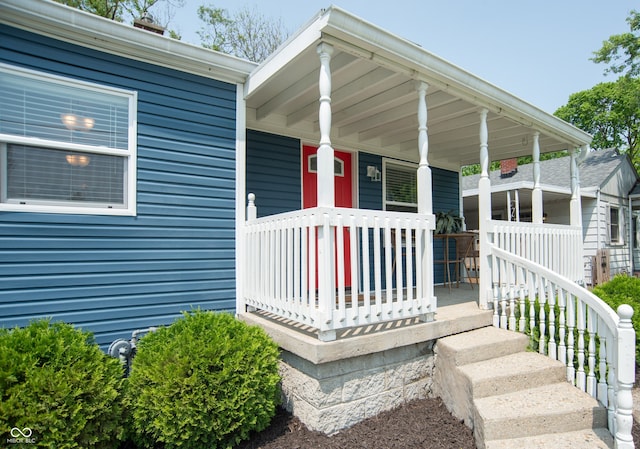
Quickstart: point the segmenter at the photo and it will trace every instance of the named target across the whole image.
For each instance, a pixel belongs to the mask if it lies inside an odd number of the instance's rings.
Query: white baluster
[[[530,271],[528,278],[528,290],[529,312],[529,321],[530,343],[531,348],[535,347],[534,346],[534,340],[536,325],[536,314],[535,310],[536,290],[536,275]]]
[[[558,295],[559,317],[559,333],[558,358],[563,364],[567,365],[567,358],[566,335],[566,298],[564,289],[559,289]]]
[[[555,285],[551,282],[547,282],[548,291],[547,295],[549,307],[549,329],[548,352],[548,356],[553,359],[557,361],[557,345],[555,333],[556,329],[555,316],[555,305],[556,301],[555,294]]]
[[[498,284],[494,282],[493,287],[493,326],[499,328],[500,326],[499,303],[499,289]]]
[[[585,356],[585,342],[584,335],[586,327],[585,305],[579,298],[577,301],[577,318],[578,340],[578,366],[576,378],[576,386],[586,392],[586,376],[584,368]]]
[[[361,234],[362,248],[362,255],[363,267],[362,272],[363,286],[363,290],[365,313],[365,317],[368,321],[371,317],[371,303],[370,280],[371,275],[370,270],[370,259],[369,236],[369,228],[368,219],[365,215],[363,219]]]
[[[337,255],[336,259],[337,269],[338,304],[339,313],[341,322],[346,322],[345,284],[345,268],[344,259],[345,255],[344,250],[344,232],[343,219],[341,215],[337,215],[335,219],[336,219],[335,233],[336,237],[336,247]]]
[[[381,272],[381,241],[380,243],[381,236],[379,218],[375,216],[374,221],[374,231],[373,235],[374,241],[374,278],[375,300],[376,311],[377,315],[381,314],[382,301]]]
[[[567,302],[567,320],[568,330],[567,345],[567,379],[572,385],[576,385],[576,376],[574,364],[574,357],[575,353],[574,348],[575,341],[574,340],[574,334],[576,322],[576,299],[573,295],[569,294]]]
[[[539,294],[539,321],[538,325],[540,330],[539,341],[539,354],[546,354],[546,313],[545,309],[546,303],[546,280],[542,278],[539,278],[538,290]]]
[[[359,287],[360,283],[358,249],[358,230],[355,217],[352,214],[349,218],[349,246],[351,265],[351,305],[352,323],[356,325],[355,321],[359,319]]]
[[[519,332],[524,333],[526,329],[526,304],[525,279],[525,275],[524,268],[521,268],[521,276],[519,284]]]
[[[606,407],[608,407],[608,397],[607,374],[607,347],[609,343],[608,338],[608,330],[602,320],[598,318],[599,358],[599,372],[597,392],[597,399]]]
[[[587,329],[589,338],[588,347],[588,369],[589,371],[587,377],[587,393],[594,397],[597,395],[596,386],[595,366],[596,364],[596,341],[597,317],[592,309],[588,307],[587,324]]]
[[[510,276],[509,283],[509,309],[509,322],[508,326],[509,330],[515,331],[517,330],[516,325],[515,307],[516,275],[515,271],[517,266],[511,264],[509,272]]]

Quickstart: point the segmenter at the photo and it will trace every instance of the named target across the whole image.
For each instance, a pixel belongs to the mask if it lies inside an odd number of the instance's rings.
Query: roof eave
[[[145,62],[231,83],[244,83],[248,75],[258,64],[136,28],[47,0],[1,0],[0,5],[0,22],[12,26],[74,44]]]
[[[439,88],[450,92],[472,103],[509,118],[521,124],[572,144],[578,147],[591,144],[592,136],[572,125],[534,106],[457,66],[427,51],[420,46],[386,31],[337,7],[330,7],[326,13],[326,23],[322,29],[323,39],[331,42],[332,38],[347,44],[353,45],[371,52],[367,57],[401,67],[415,78],[435,85]]]

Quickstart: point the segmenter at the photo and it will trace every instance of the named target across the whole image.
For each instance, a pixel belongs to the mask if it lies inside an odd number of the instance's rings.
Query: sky
[[[596,64],[589,60],[609,36],[629,31],[626,19],[632,9],[640,10],[640,2],[628,0],[396,0],[389,1],[371,0],[292,0],[184,0],[184,6],[176,10],[169,28],[180,32],[183,41],[199,45],[200,39],[197,33],[203,26],[197,15],[197,7],[203,4],[225,9],[231,13],[248,6],[273,19],[281,19],[291,34],[316,15],[320,10],[333,4],[398,36],[419,44],[427,50],[549,113],[566,104],[571,94],[591,88],[599,83],[616,80],[614,75],[604,76],[605,64]]]

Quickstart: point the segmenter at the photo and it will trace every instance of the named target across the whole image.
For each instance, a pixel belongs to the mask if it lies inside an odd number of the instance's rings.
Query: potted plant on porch
[[[452,210],[446,212],[436,212],[436,221],[435,234],[450,234],[462,232],[464,228],[464,218],[458,215]]]

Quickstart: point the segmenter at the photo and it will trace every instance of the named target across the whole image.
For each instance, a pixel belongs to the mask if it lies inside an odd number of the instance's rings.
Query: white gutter
[[[244,83],[248,75],[257,65],[252,62],[210,50],[104,18],[48,0],[0,0],[0,23],[85,47],[152,64],[232,83]]]

